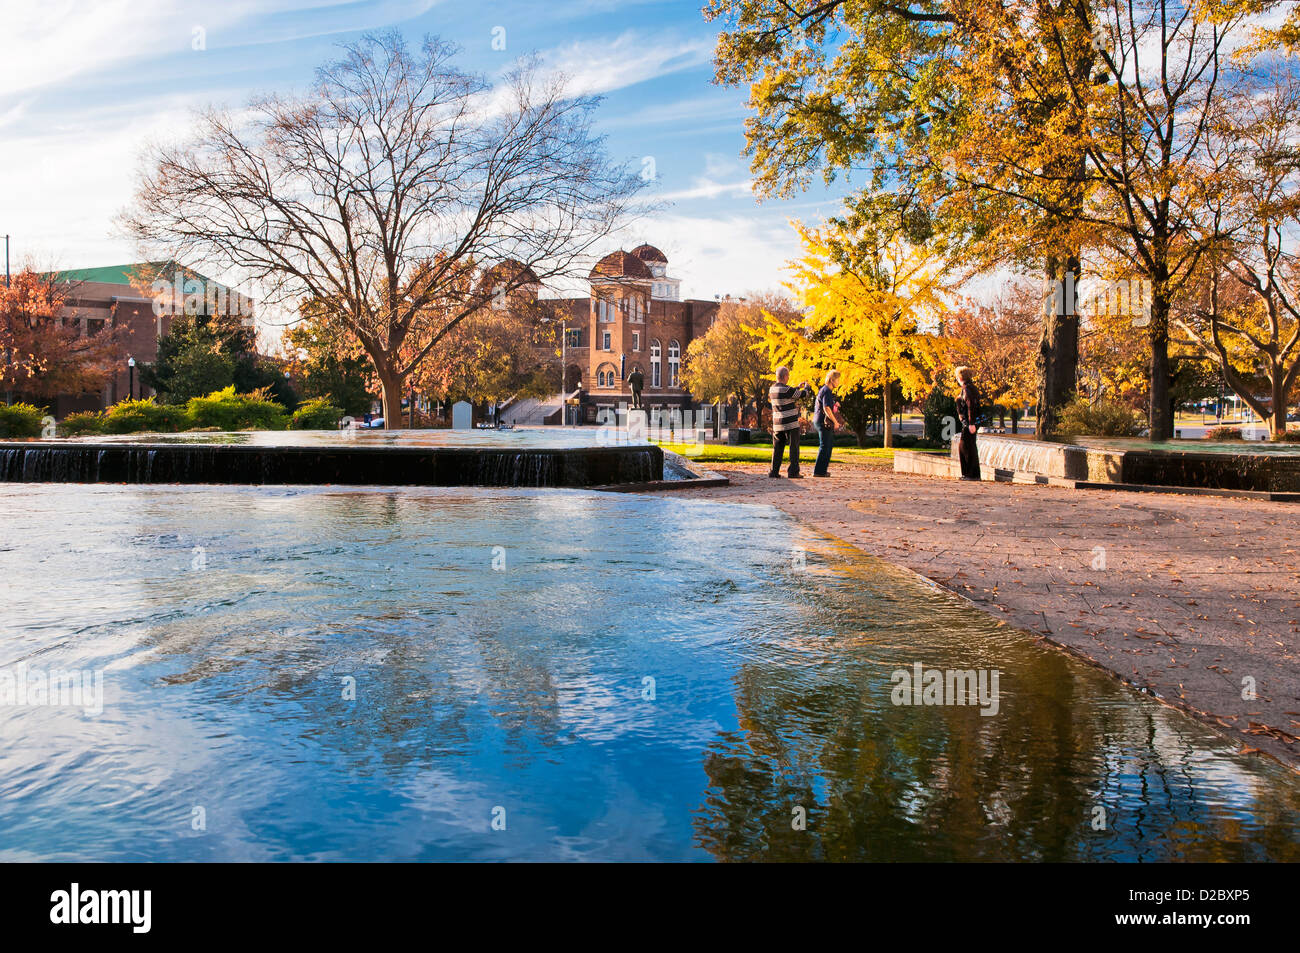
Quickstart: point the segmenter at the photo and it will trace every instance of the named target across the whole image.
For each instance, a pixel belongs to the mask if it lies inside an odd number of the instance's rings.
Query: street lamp
[[[135,400],[134,387],[134,369],[136,365],[136,361],[133,357],[129,357],[127,362],[129,378],[128,391],[129,399]]]

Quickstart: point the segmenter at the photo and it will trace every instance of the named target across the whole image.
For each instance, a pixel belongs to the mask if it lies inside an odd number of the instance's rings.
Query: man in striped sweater
[[[799,464],[799,452],[800,436],[798,399],[805,399],[812,394],[808,382],[804,382],[798,389],[788,385],[789,367],[783,366],[776,369],[776,381],[769,390],[769,399],[772,410],[773,453],[769,477],[779,478],[782,458],[785,447],[789,445],[788,477],[800,479]]]

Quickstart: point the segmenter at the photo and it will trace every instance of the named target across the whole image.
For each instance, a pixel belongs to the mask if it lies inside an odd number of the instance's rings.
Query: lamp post
[[[134,385],[134,370],[136,363],[134,357],[128,357],[127,365],[128,367],[128,399],[135,400]]]
[[[565,320],[560,318],[559,323],[561,343],[560,388],[560,405],[559,424],[562,428],[567,422],[567,383],[566,379],[567,369],[566,357],[567,337],[567,329]]]

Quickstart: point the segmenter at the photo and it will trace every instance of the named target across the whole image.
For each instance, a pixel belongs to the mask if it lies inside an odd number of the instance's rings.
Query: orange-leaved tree
[[[8,287],[0,287],[0,387],[8,401],[17,397],[36,400],[48,399],[60,394],[80,395],[99,391],[111,378],[121,350],[120,331],[111,325],[100,331],[83,336],[80,320],[63,320],[68,288],[53,276],[25,268],[13,276]]]

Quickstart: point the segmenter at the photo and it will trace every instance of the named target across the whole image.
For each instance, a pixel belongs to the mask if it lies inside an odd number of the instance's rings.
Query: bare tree
[[[613,162],[590,127],[595,98],[569,96],[562,79],[545,77],[536,61],[521,63],[496,86],[454,67],[455,47],[430,37],[412,54],[398,32],[364,37],[345,48],[341,59],[319,69],[313,88],[303,97],[270,96],[253,101],[242,116],[212,109],[196,115],[190,143],[152,147],[133,203],[120,220],[141,245],[180,260],[215,261],[258,284],[270,305],[317,301],[356,338],[372,361],[382,388],[386,426],[399,426],[403,384],[454,327],[497,296],[553,278],[577,275],[595,246],[621,222],[643,183],[624,166]],[[504,261],[517,266],[484,281],[485,270]]]
[[[1214,145],[1221,166],[1229,170],[1225,188],[1208,196],[1204,229],[1208,239],[1216,241],[1202,284],[1202,293],[1177,323],[1215,360],[1227,385],[1266,422],[1273,438],[1285,433],[1287,399],[1300,373],[1300,296],[1295,288],[1300,272],[1300,81],[1288,63],[1267,89],[1245,89],[1225,115]],[[1268,397],[1260,399],[1260,387],[1267,388]]]

